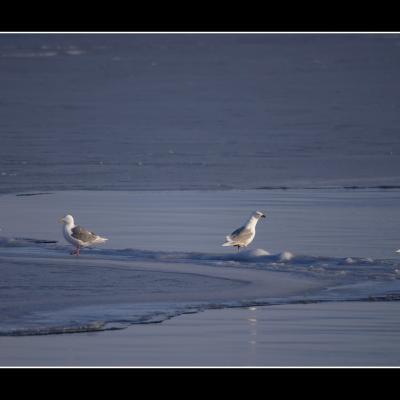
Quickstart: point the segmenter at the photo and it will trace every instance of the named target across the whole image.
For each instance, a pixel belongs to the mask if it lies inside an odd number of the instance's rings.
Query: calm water
[[[400,125],[400,35],[60,35],[0,35],[0,191],[75,189],[208,189],[277,186],[303,187],[399,185]]]

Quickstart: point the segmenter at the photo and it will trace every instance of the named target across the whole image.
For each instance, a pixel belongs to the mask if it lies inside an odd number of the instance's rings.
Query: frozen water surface
[[[382,35],[23,35],[0,35],[0,40],[0,270],[0,334],[7,335],[58,333],[121,328],[130,324],[160,321],[182,313],[216,307],[352,299],[398,300],[399,258],[394,251],[399,248],[400,97],[400,35]],[[106,244],[83,252],[79,260],[69,255],[71,248],[64,241],[57,220],[68,212],[74,215],[78,223],[110,239]],[[226,235],[240,226],[254,209],[268,213],[258,226],[256,238],[249,249],[241,252],[221,247]]]
[[[36,194],[30,193],[9,194],[1,196],[0,283],[1,308],[3,317],[0,332],[4,335],[59,333],[122,328],[134,323],[158,322],[176,315],[208,308],[241,306],[255,304],[275,304],[335,300],[397,300],[399,291],[400,261],[394,251],[398,246],[396,230],[400,190],[270,190],[113,192],[105,191],[71,191]],[[110,239],[107,243],[92,249],[84,249],[80,258],[69,255],[71,248],[63,239],[58,219],[67,212],[73,214],[79,223]],[[222,247],[224,236],[242,223],[254,209],[263,210],[268,216],[258,224],[256,237],[248,249],[240,252]]]

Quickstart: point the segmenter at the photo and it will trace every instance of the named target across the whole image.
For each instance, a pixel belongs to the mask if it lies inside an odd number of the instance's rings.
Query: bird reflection
[[[257,317],[256,313],[257,309],[256,307],[249,307],[249,311],[251,312],[251,315],[247,320],[249,324],[249,328],[250,338],[249,343],[253,346],[257,344],[257,339],[256,341],[257,333]]]

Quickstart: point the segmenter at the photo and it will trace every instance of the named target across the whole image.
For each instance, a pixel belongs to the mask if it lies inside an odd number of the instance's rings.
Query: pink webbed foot
[[[80,247],[77,247],[74,251],[69,254],[79,256],[80,254]]]

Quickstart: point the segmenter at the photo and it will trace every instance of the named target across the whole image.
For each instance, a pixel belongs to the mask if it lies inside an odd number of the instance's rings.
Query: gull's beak
[[[58,223],[59,222],[60,223],[64,223],[64,219],[63,218],[59,219]]]
[[[263,214],[262,213],[261,218],[266,218],[266,216],[267,215]]]

